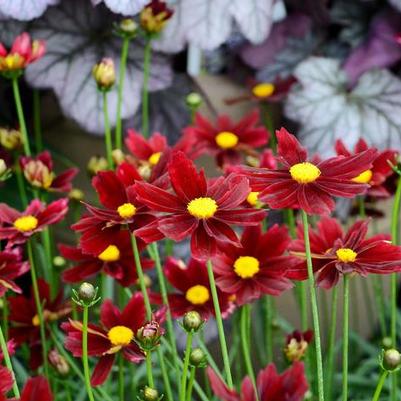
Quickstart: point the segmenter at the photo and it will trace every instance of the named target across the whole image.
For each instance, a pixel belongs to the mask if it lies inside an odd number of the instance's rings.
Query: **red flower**
[[[395,173],[389,163],[389,162],[394,165],[398,164],[396,160],[398,152],[391,150],[386,150],[379,153],[377,157],[372,164],[372,168],[364,171],[353,179],[356,182],[369,184],[370,186],[366,193],[368,196],[377,197],[387,197],[391,195],[383,184],[384,184],[388,177],[389,177]],[[347,156],[347,157],[353,155],[345,146],[341,140],[337,140],[335,146],[336,151],[338,155]],[[369,149],[369,148],[365,140],[361,138],[357,143],[354,149],[354,154],[358,154]]]
[[[2,297],[7,291],[9,289],[17,293],[21,293],[22,291],[18,285],[13,281],[17,278],[21,276],[28,271],[30,267],[28,262],[22,260],[22,252],[21,248],[14,248],[12,249],[7,249],[4,251],[0,251],[0,297]]]
[[[78,172],[77,168],[71,168],[56,176],[53,170],[53,162],[50,154],[48,151],[44,151],[35,158],[26,156],[20,157],[20,162],[21,168],[26,179],[32,186],[54,192],[69,192],[72,188],[71,182]]]
[[[386,274],[401,271],[401,247],[390,244],[389,236],[377,235],[365,240],[368,228],[368,221],[358,221],[344,234],[339,224],[333,218],[324,218],[319,222],[316,230],[309,229],[313,266],[317,275],[316,284],[327,289],[336,285],[341,275],[353,273],[365,276],[370,273],[377,274]],[[303,233],[299,226],[298,233],[299,239],[293,242],[290,248],[293,253],[300,257],[305,258]],[[289,272],[288,277],[295,279],[306,279],[307,275],[306,261],[304,260],[294,270]]]
[[[184,128],[184,137],[188,137],[193,142],[194,148],[191,154],[194,158],[206,153],[215,156],[218,164],[221,167],[227,164],[239,164],[242,159],[241,153],[255,154],[254,149],[263,146],[268,142],[269,136],[269,132],[262,126],[257,126],[259,119],[259,112],[254,110],[237,123],[233,123],[229,117],[225,115],[220,116],[215,125],[197,112],[195,119],[195,125]]]
[[[213,267],[216,277],[216,282],[219,288],[226,293],[235,294],[237,304],[242,305],[259,298],[264,294],[275,295],[280,295],[283,291],[292,287],[291,281],[286,278],[286,270],[296,264],[298,259],[284,255],[290,240],[286,228],[275,225],[263,234],[260,226],[245,228],[241,238],[242,248],[235,248],[228,244],[222,247],[220,251],[213,260]]]
[[[170,257],[165,261],[164,272],[169,283],[179,291],[169,295],[169,305],[171,309],[172,317],[177,318],[183,316],[187,312],[195,310],[200,314],[203,320],[207,320],[209,317],[214,315],[214,310],[209,281],[205,263],[196,260],[191,258],[187,265],[180,260]],[[223,318],[227,317],[234,309],[234,305],[231,295],[224,293],[218,289],[218,297]],[[161,297],[153,297],[153,299],[161,303]]]
[[[203,171],[198,173],[193,162],[186,157],[182,152],[177,152],[173,156],[169,166],[169,175],[175,194],[170,193],[151,184],[140,182],[135,183],[135,188],[138,198],[150,208],[167,214],[157,219],[158,229],[166,236],[176,241],[180,241],[191,235],[191,250],[194,257],[198,259],[207,259],[214,255],[218,246],[229,243],[235,246],[240,246],[237,235],[230,225],[236,224],[244,226],[257,224],[265,215],[264,211],[251,209],[240,206],[250,192],[248,181],[245,177],[231,175],[227,178],[223,177],[214,180],[213,184],[208,184]],[[148,233],[141,230],[135,230],[136,235],[143,238],[146,242],[151,242]]]
[[[31,378],[26,382],[22,392],[21,397],[19,401],[53,401],[54,399],[50,386],[47,380],[42,376],[36,376],[38,377]]]
[[[306,380],[303,362],[296,362],[282,374],[278,374],[274,364],[269,364],[264,370],[260,371],[257,377],[257,388],[260,401],[302,401],[308,389],[308,385]],[[235,390],[229,388],[209,366],[207,369],[209,379],[213,392],[220,400],[227,401],[255,401],[255,393],[250,378],[246,377],[242,382],[240,394]]]
[[[295,330],[291,334],[287,335],[286,344],[284,348],[284,353],[286,357],[289,362],[300,361],[304,356],[308,348],[308,344],[312,341],[313,337],[313,331],[309,330],[302,332]]]
[[[8,392],[12,389],[14,381],[13,378],[12,373],[6,368],[2,366],[0,366],[0,401],[5,401],[7,400],[6,396]]]
[[[368,185],[352,181],[363,172],[371,168],[373,162],[377,156],[377,150],[370,149],[353,156],[347,157],[341,156],[318,162],[308,161],[307,152],[293,135],[289,134],[283,127],[277,133],[279,161],[283,164],[282,168],[275,170],[255,169],[247,168],[246,173],[250,178],[253,191],[261,191],[259,199],[275,209],[280,208],[299,208],[310,214],[327,214],[334,209],[335,203],[332,196],[351,198],[368,190]]]
[[[3,44],[0,42],[0,72],[4,73],[18,71],[23,69],[43,56],[45,52],[45,42],[40,40],[36,40],[32,42],[28,33],[25,32],[15,38],[14,42],[10,51],[7,51]]]
[[[110,236],[107,236],[108,244],[100,253],[96,255],[84,253],[82,249],[65,245],[60,245],[59,248],[61,255],[68,260],[74,261],[74,266],[64,271],[62,275],[63,281],[69,283],[76,283],[92,277],[102,272],[116,279],[122,286],[126,287],[135,283],[137,279],[134,256],[128,231],[120,231]],[[142,258],[141,261],[142,268],[146,269],[152,267],[153,263],[150,259]],[[139,250],[144,249],[144,242],[138,241]]]
[[[0,240],[4,239],[8,239],[8,246],[24,243],[34,234],[41,231],[49,225],[57,223],[63,219],[68,210],[68,199],[60,199],[47,205],[36,199],[35,198],[28,206],[24,212],[20,212],[3,203],[0,204],[0,222],[3,226],[0,226]]]
[[[34,298],[32,289],[29,299],[23,295],[8,298],[10,309],[9,321],[14,324],[10,329],[10,338],[14,339],[18,345],[25,343],[29,345],[31,354],[30,357],[30,368],[35,369],[41,365],[42,361],[40,338],[39,319]],[[52,300],[50,294],[50,289],[48,283],[41,279],[38,280],[39,294],[43,307],[43,314],[45,322],[51,322],[56,321],[68,315],[71,310],[69,303],[63,301],[63,293],[60,291],[56,298]]]
[[[144,359],[144,355],[134,340],[135,333],[145,324],[146,316],[143,297],[141,293],[135,293],[122,311],[112,304],[112,300],[107,300],[102,304],[100,315],[101,326],[90,324],[88,335],[88,352],[89,356],[98,356],[100,358],[93,372],[91,380],[91,385],[96,386],[101,385],[107,378],[114,362],[116,353],[121,351],[124,358],[133,363],[138,363]],[[77,321],[70,320],[68,323],[63,323],[62,328],[66,333],[65,347],[76,357],[82,357],[82,323]]]

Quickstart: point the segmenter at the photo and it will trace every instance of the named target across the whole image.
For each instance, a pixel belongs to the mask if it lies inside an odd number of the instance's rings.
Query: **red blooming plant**
[[[42,361],[40,330],[39,318],[32,289],[30,296],[20,295],[8,299],[10,310],[9,320],[13,326],[10,329],[10,338],[13,338],[18,345],[25,343],[29,345],[30,351],[30,368],[35,369],[41,365]],[[43,280],[39,278],[38,283],[40,301],[43,306],[43,317],[46,324],[56,321],[70,314],[71,308],[69,302],[63,301],[63,294],[61,290],[53,300],[50,294],[50,286]]]
[[[29,269],[29,264],[27,261],[23,261],[22,254],[22,249],[17,247],[4,250],[5,251],[0,251],[0,297],[4,296],[9,289],[17,293],[21,293],[22,291],[20,287],[16,284],[14,280],[26,273]]]
[[[308,389],[308,385],[305,377],[304,366],[302,362],[296,362],[282,374],[278,373],[274,364],[269,364],[265,369],[260,371],[257,377],[257,383],[258,399],[261,401],[302,401]],[[248,376],[242,381],[241,388],[239,393],[235,390],[229,388],[211,368],[208,368],[207,371],[210,383],[214,394],[222,401],[256,401],[255,392],[251,381]]]
[[[365,170],[358,176],[353,179],[356,182],[369,184],[370,186],[366,193],[368,196],[381,198],[391,196],[384,184],[387,179],[394,174],[391,164],[396,165],[397,164],[396,160],[398,152],[394,150],[386,150],[379,153],[376,159],[373,161],[371,169]],[[337,154],[349,157],[353,154],[347,149],[341,140],[337,140],[335,146]],[[369,149],[368,145],[364,139],[360,138],[354,149],[354,154],[358,154]]]
[[[208,184],[203,171],[197,172],[194,164],[181,151],[173,155],[168,171],[174,194],[148,183],[137,182],[134,187],[140,201],[152,209],[164,213],[156,221],[158,229],[167,237],[176,241],[180,241],[191,235],[191,251],[193,256],[198,259],[208,259],[216,253],[217,247],[229,243],[235,246],[241,246],[237,235],[230,225],[238,225],[242,226],[255,225],[265,217],[265,211],[246,208],[241,205],[247,197],[250,191],[248,180],[244,177],[231,175],[227,177],[221,177]],[[152,238],[147,231],[139,229],[134,232],[148,243]]]
[[[134,363],[138,363],[144,359],[144,354],[134,340],[136,333],[146,323],[146,315],[143,297],[141,293],[135,293],[125,307],[121,312],[110,300],[106,300],[101,306],[100,319],[101,325],[88,324],[88,356],[96,356],[100,358],[92,374],[91,383],[94,386],[101,385],[107,378],[113,365],[116,354],[121,352],[123,357],[128,361]],[[66,332],[65,347],[76,357],[82,357],[82,322],[71,320],[67,323],[62,323],[62,329]],[[164,311],[160,311],[154,315],[157,322],[163,319]]]
[[[8,246],[25,243],[31,236],[38,232],[42,231],[48,226],[60,222],[64,217],[68,210],[68,199],[60,199],[51,203],[46,205],[40,201],[35,199],[28,206],[24,212],[20,212],[3,203],[0,204],[0,239],[8,240]]]
[[[107,246],[98,254],[92,254],[84,253],[81,248],[64,245],[59,245],[60,254],[65,258],[73,262],[74,266],[64,271],[62,275],[63,281],[69,283],[76,283],[95,276],[102,272],[116,279],[122,286],[126,287],[135,283],[137,279],[134,256],[128,231],[119,231],[111,235],[105,237],[109,242]],[[153,262],[149,259],[141,258],[141,265],[143,269],[152,268]],[[138,240],[138,247],[140,251],[144,248],[144,243]]]
[[[306,149],[302,147],[298,140],[282,127],[276,134],[278,141],[278,159],[282,166],[274,170],[246,168],[246,173],[251,182],[252,190],[260,192],[259,199],[275,209],[284,208],[299,208],[310,214],[327,214],[334,209],[335,203],[333,199],[334,196],[349,198],[365,193],[369,187],[367,184],[356,182],[355,178],[365,171],[371,169],[373,161],[378,157],[376,149],[369,149],[350,157],[340,156],[317,162],[309,161]]]
[[[32,186],[38,188],[53,192],[61,192],[68,193],[72,188],[72,180],[78,174],[78,169],[74,168],[68,169],[59,175],[56,175],[53,170],[53,162],[50,154],[48,151],[44,151],[34,158],[32,157],[24,156],[20,158],[20,162],[21,168],[26,179]]]
[[[256,155],[255,149],[267,144],[269,137],[269,132],[262,126],[258,126],[259,114],[257,111],[253,111],[242,119],[237,123],[232,122],[228,116],[224,115],[220,116],[214,125],[199,113],[195,116],[195,124],[184,129],[184,137],[188,137],[192,142],[194,147],[190,155],[195,158],[203,154],[215,155],[218,165],[221,167],[232,164],[239,164],[243,159],[243,154],[247,154]]]
[[[265,294],[277,296],[286,290],[292,287],[292,283],[286,276],[286,271],[297,263],[297,258],[285,255],[290,239],[286,228],[275,225],[263,234],[260,226],[245,228],[240,241],[242,247],[234,247],[229,244],[222,245],[221,250],[213,259],[213,267],[216,277],[217,285],[222,291],[236,296],[236,302],[240,305],[251,302]]]
[[[0,366],[0,401],[6,401],[7,399],[6,394],[12,389],[14,381],[11,372],[6,368],[2,366]]]
[[[401,247],[393,245],[389,240],[389,236],[375,235],[367,239],[368,221],[358,221],[344,234],[338,222],[332,218],[323,218],[318,224],[316,230],[309,229],[313,267],[317,275],[316,281],[319,286],[327,289],[336,285],[340,277],[345,274],[357,274],[363,276],[370,274],[387,274],[401,271]],[[290,278],[303,280],[307,278],[307,270],[305,258],[303,231],[298,227],[298,239],[293,242],[290,247],[291,252],[302,259],[298,266],[288,274]]]
[[[307,351],[309,343],[313,340],[313,331],[309,330],[302,332],[296,330],[291,333],[287,335],[286,342],[284,349],[284,354],[287,360],[290,362],[300,361],[305,355]]]
[[[205,263],[191,258],[187,264],[180,260],[170,257],[166,261],[164,267],[164,272],[168,281],[177,291],[170,294],[168,298],[172,316],[176,318],[182,317],[186,313],[194,310],[200,314],[203,320],[206,320],[215,313],[212,300],[209,281]],[[218,289],[218,296],[221,312],[224,319],[233,311],[235,307],[234,303],[235,295],[225,293]],[[160,297],[153,296],[155,301],[161,302]]]

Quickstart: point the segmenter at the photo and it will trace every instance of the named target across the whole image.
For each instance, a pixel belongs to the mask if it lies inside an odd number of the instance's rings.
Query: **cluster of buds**
[[[23,141],[22,136],[20,131],[15,129],[0,128],[0,145],[4,148],[9,151],[14,151],[20,149],[22,146]]]
[[[98,287],[95,288],[91,283],[85,282],[80,285],[78,291],[72,288],[73,295],[72,300],[78,305],[82,307],[91,307],[100,301],[101,298],[97,296],[98,292]]]
[[[313,335],[313,331],[309,330],[302,333],[302,332],[296,330],[287,336],[286,344],[284,348],[284,353],[288,361],[291,362],[300,361],[304,357],[308,347],[308,344],[312,341]]]
[[[59,353],[56,349],[54,349],[50,351],[48,355],[48,359],[50,363],[60,375],[65,376],[70,372],[70,367],[68,363],[65,358],[61,355]]]
[[[100,91],[105,92],[109,91],[113,86],[115,84],[116,78],[115,68],[113,60],[110,58],[103,58],[100,62],[93,67],[92,72],[94,78],[96,82],[97,86]]]
[[[170,9],[164,1],[158,0],[153,0],[146,5],[143,9],[140,14],[140,25],[142,29],[148,37],[153,37],[160,33],[163,29],[168,20],[172,17],[174,11]]]
[[[161,336],[163,335],[163,330],[158,322],[154,320],[151,320],[137,330],[137,332],[135,336],[135,340],[142,350],[146,352],[150,352],[156,348],[159,345]]]
[[[24,69],[30,64],[41,58],[45,52],[45,43],[40,40],[36,40],[32,41],[28,33],[25,32],[16,37],[10,50],[8,52],[4,45],[0,42],[0,73],[7,78],[14,79],[21,75]]]

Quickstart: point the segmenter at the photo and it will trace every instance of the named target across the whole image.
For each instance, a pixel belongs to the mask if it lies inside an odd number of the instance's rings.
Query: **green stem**
[[[30,268],[32,285],[34,296],[35,304],[38,316],[41,342],[42,350],[42,355],[44,367],[45,375],[49,381],[49,375],[47,353],[47,346],[45,328],[45,324],[40,296],[39,291],[37,278],[34,260],[31,240],[28,240],[27,245],[28,256],[30,264]]]
[[[265,307],[265,319],[266,323],[265,327],[266,337],[265,341],[267,363],[271,363],[273,360],[273,332],[272,328],[273,314],[271,298],[268,294],[264,297]],[[242,314],[241,316],[241,321],[242,319]]]
[[[43,144],[42,135],[40,106],[41,108],[40,99],[40,93],[38,89],[34,89],[33,92],[33,108],[34,128],[35,144],[36,152],[40,153],[43,149]]]
[[[180,401],[185,401],[186,399],[186,388],[188,372],[190,357],[191,350],[192,346],[193,335],[193,331],[189,331],[187,335],[186,346],[184,357],[184,362],[181,379],[180,394]]]
[[[381,374],[376,388],[373,396],[372,401],[379,401],[381,392],[386,379],[388,375],[388,371],[386,371],[384,370]]]
[[[124,389],[125,384],[124,379],[124,359],[120,353],[119,358],[119,362],[118,379],[119,397],[120,401],[124,401],[125,397],[124,393],[125,387]]]
[[[163,353],[160,348],[159,346],[157,349],[158,356],[158,360],[162,374],[163,381],[168,401],[173,401],[173,396],[169,378],[166,367]]]
[[[152,370],[152,355],[151,351],[146,351],[146,368],[148,384],[149,387],[154,388],[154,380]]]
[[[327,355],[327,370],[326,393],[326,400],[331,401],[332,397],[332,388],[333,384],[335,363],[334,364],[335,348],[336,333],[337,315],[337,307],[338,291],[337,286],[334,286],[331,291],[332,291],[331,309],[331,316],[329,332],[328,357]]]
[[[342,365],[342,401],[348,401],[348,358],[349,336],[349,277],[345,273],[343,281],[343,351],[342,358],[343,356]]]
[[[218,331],[219,338],[221,351],[223,359],[224,368],[226,376],[227,383],[229,388],[233,389],[233,384],[228,353],[221,312],[218,297],[213,270],[212,264],[211,260],[207,260],[207,266],[208,276],[211,290],[213,302],[215,313],[216,322]]]
[[[387,335],[387,331],[385,318],[386,314],[385,309],[385,305],[384,301],[385,299],[382,286],[382,277],[378,276],[374,276],[372,277],[373,281],[373,285],[375,301],[377,309],[377,314],[378,314],[381,332],[382,338],[386,337]]]
[[[261,119],[263,123],[268,130],[270,134],[270,137],[269,146],[275,154],[276,153],[277,147],[277,140],[274,128],[274,124],[273,117],[270,105],[269,104],[265,102],[261,102],[260,105],[262,114]]]
[[[104,115],[105,137],[105,143],[108,165],[110,169],[114,169],[114,164],[112,156],[112,142],[110,125],[109,120],[109,116],[107,98],[107,93],[108,92],[104,91],[102,92],[103,96],[103,111]]]
[[[126,69],[130,39],[129,37],[124,37],[123,42],[120,60],[118,90],[117,107],[116,130],[116,149],[122,149],[122,128],[121,111],[122,105],[123,89]]]
[[[26,125],[25,121],[20,93],[19,89],[18,78],[13,78],[12,83],[14,98],[16,106],[20,129],[23,141],[24,150],[25,156],[31,156],[31,152],[29,142]]]
[[[83,306],[83,317],[82,340],[82,358],[84,373],[85,380],[85,384],[89,400],[94,401],[94,397],[90,381],[89,363],[88,358],[88,310],[89,310],[88,306]]]
[[[41,233],[41,237],[42,243],[44,247],[45,255],[47,266],[46,271],[47,269],[49,279],[51,286],[51,292],[52,296],[56,295],[58,291],[58,281],[56,280],[56,276],[54,270],[52,258],[52,252],[51,239],[49,227],[46,227]]]
[[[324,401],[324,389],[323,374],[322,359],[321,344],[319,320],[319,314],[318,310],[314,276],[313,269],[310,245],[309,234],[308,217],[305,211],[301,210],[304,233],[305,247],[308,275],[308,279],[312,313],[314,333],[315,337],[316,357],[318,392],[318,397],[319,401]]]
[[[8,336],[8,315],[9,315],[7,298],[4,295],[3,300],[2,310],[3,320],[3,329],[4,337],[6,340],[7,342]]]
[[[0,324],[0,344],[4,359],[6,367],[11,373],[14,379],[13,385],[12,390],[13,388],[14,397],[19,399],[20,395],[13,368],[9,353],[8,351],[6,339],[5,338]]]
[[[359,214],[360,218],[364,219],[365,217],[366,219],[366,214],[365,201],[364,196],[358,196],[357,201],[358,202]]]
[[[190,370],[190,377],[189,379],[187,392],[186,401],[191,401],[192,399],[192,394],[193,386],[195,378],[196,369],[193,365]]]
[[[21,202],[24,209],[27,207],[28,203],[28,199],[25,187],[24,178],[22,174],[21,168],[17,158],[14,168],[19,193]]]
[[[147,139],[149,135],[149,97],[148,90],[150,69],[151,55],[151,39],[147,37],[145,44],[144,52],[143,73],[143,82],[142,105],[142,135]]]
[[[258,394],[256,383],[255,375],[253,369],[252,362],[250,354],[250,345],[248,341],[249,337],[249,332],[247,322],[249,314],[250,314],[249,305],[243,305],[241,309],[240,329],[241,333],[241,344],[247,373],[252,383],[257,400],[259,399]]]

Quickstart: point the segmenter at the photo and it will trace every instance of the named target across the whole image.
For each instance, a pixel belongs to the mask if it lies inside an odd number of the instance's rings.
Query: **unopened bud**
[[[186,103],[188,107],[195,110],[199,108],[202,103],[202,98],[199,93],[193,92],[189,94],[188,94],[186,98]]]
[[[66,260],[61,256],[55,256],[53,259],[53,265],[56,267],[64,267],[66,264]]]
[[[80,285],[78,293],[81,299],[88,301],[93,300],[96,294],[96,291],[94,287],[91,283],[85,282]]]
[[[137,24],[133,19],[127,18],[122,20],[121,20],[119,24],[119,28],[122,33],[130,35],[130,36],[135,34],[136,33],[138,29],[138,25]]]
[[[145,386],[142,392],[143,398],[144,401],[156,401],[159,399],[159,395],[158,390],[147,386]]]
[[[399,367],[401,363],[401,355],[396,349],[392,348],[385,351],[383,355],[383,367],[384,369],[389,371],[393,371]]]
[[[49,352],[48,357],[50,364],[56,369],[59,374],[63,375],[63,376],[68,374],[70,370],[69,364],[68,363],[65,358],[61,355],[59,353],[56,349],[54,349]]]
[[[190,358],[190,364],[195,367],[204,367],[207,363],[207,357],[206,355],[201,348],[195,348],[191,351]]]
[[[105,91],[109,90],[114,84],[116,79],[115,69],[113,60],[110,58],[103,58],[102,61],[94,66],[92,72],[94,78],[100,90]]]
[[[96,175],[99,171],[103,171],[108,169],[108,163],[106,159],[106,158],[98,156],[92,156],[89,161],[87,167],[87,169],[90,175]]]
[[[144,274],[143,279],[144,279],[144,283],[146,288],[150,288],[152,285],[152,279],[146,274]],[[140,286],[140,282],[138,278],[136,281],[136,283],[138,286],[138,287]]]
[[[152,0],[144,7],[140,14],[140,24],[142,28],[147,34],[152,36],[161,32],[167,22],[171,17],[173,15],[173,11],[168,7],[165,1],[156,0]]]
[[[8,169],[6,164],[4,160],[2,159],[0,159],[0,177],[4,174],[5,174]]]
[[[192,331],[196,332],[200,329],[204,322],[201,317],[199,313],[196,311],[190,311],[185,314],[183,320],[183,326],[185,330],[189,332]]]
[[[136,334],[135,338],[140,347],[145,351],[149,351],[155,348],[159,343],[160,338],[162,334],[162,330],[158,322],[154,321],[150,321],[140,328],[138,330]]]
[[[0,128],[0,143],[5,149],[10,150],[15,150],[21,147],[22,145],[22,136],[20,131],[14,129]]]
[[[77,188],[72,188],[68,195],[69,199],[79,202],[79,201],[83,200],[84,196],[84,195],[83,191]]]
[[[112,158],[115,164],[118,165],[125,161],[125,156],[121,149],[114,149],[112,152]]]

